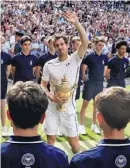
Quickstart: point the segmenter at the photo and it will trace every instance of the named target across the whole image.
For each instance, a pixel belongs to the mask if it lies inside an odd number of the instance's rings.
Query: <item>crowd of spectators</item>
[[[80,168],[88,166],[92,168],[105,166],[114,167],[130,167],[130,140],[125,137],[124,130],[130,120],[129,110],[130,100],[130,93],[122,88],[121,84],[125,77],[125,70],[129,61],[123,62],[126,58],[123,56],[130,58],[130,6],[129,1],[53,1],[36,0],[31,1],[9,0],[11,1],[4,1],[1,6],[1,24],[0,28],[2,49],[1,53],[2,77],[1,83],[2,87],[1,91],[4,96],[1,96],[2,112],[2,129],[6,128],[5,119],[5,97],[7,89],[7,80],[11,72],[15,84],[9,90],[6,98],[9,110],[7,111],[8,117],[11,121],[13,128],[8,130],[13,130],[14,136],[10,137],[9,141],[3,143],[1,149],[2,167],[17,167],[24,166],[49,167]],[[43,85],[45,77],[42,80],[42,87],[35,83],[31,82],[16,82],[19,81],[32,81],[35,76],[37,80],[37,71],[39,66],[39,80],[41,70],[45,62],[58,56],[51,36],[58,34],[65,35],[69,40],[70,44],[69,53],[74,50],[73,40],[77,37],[79,44],[79,50],[83,43],[86,48],[87,42],[86,38],[89,39],[88,49],[85,50],[84,54],[77,54],[84,56],[86,51],[88,55],[84,58],[91,61],[85,61],[88,68],[89,76],[91,71],[91,79],[87,80],[85,78],[84,83],[88,88],[85,92],[92,90],[92,94],[97,94],[98,89],[103,90],[104,73],[104,67],[108,65],[107,73],[107,77],[116,77],[112,80],[118,82],[108,86],[121,86],[121,87],[112,87],[101,92],[96,98],[93,96],[81,97],[87,102],[85,106],[86,108],[91,98],[95,100],[93,108],[97,109],[96,113],[98,122],[99,126],[102,130],[104,139],[101,140],[97,147],[87,152],[79,153],[73,157],[69,166],[67,156],[64,152],[57,148],[53,147],[53,139],[47,139],[49,145],[45,144],[37,134],[38,124],[43,122],[48,104],[47,97],[43,92],[43,88],[48,89]],[[84,27],[87,33],[82,33],[62,17],[62,12],[70,10],[73,11],[78,15],[79,20]],[[77,137],[68,137],[74,154],[79,151],[72,148],[79,146],[74,143]],[[97,60],[95,61],[96,52],[99,46],[103,46]],[[77,66],[79,59],[72,57],[76,63],[73,65]],[[112,57],[117,51],[117,55],[111,59],[107,65],[108,58]],[[96,121],[93,120],[92,126],[96,126]],[[122,53],[120,50],[121,46],[125,47]],[[89,54],[95,47],[95,53]],[[106,58],[106,64],[104,63],[103,54]],[[78,40],[78,32],[82,34]],[[101,37],[96,43],[97,36]],[[43,77],[46,72],[43,68]],[[66,46],[67,52],[67,60],[68,58],[68,49]],[[46,76],[52,75],[50,71]],[[66,121],[67,112],[65,118],[61,119]],[[98,134],[92,127],[91,130]],[[82,71],[82,66],[85,62],[83,60],[81,67]],[[66,67],[71,63],[63,65]],[[77,125],[74,117],[74,124]],[[74,22],[80,24],[75,19]],[[90,70],[90,65],[94,72]],[[11,151],[15,151],[13,156]],[[86,36],[85,40],[81,39]],[[30,52],[30,44],[31,46],[31,55]],[[69,124],[72,122],[69,119]],[[80,47],[80,40],[82,42]],[[88,89],[93,87],[95,89]],[[54,126],[54,124],[47,122]],[[122,40],[117,43],[118,40]],[[79,123],[83,126],[83,123]],[[26,55],[27,57],[22,57]],[[112,76],[112,71],[114,72]],[[34,106],[37,108],[32,108]],[[80,81],[79,86],[80,89]]]
[[[21,31],[26,35],[31,36],[32,40],[32,45],[31,47],[32,53],[38,56],[40,55],[47,50],[45,47],[43,52],[43,46],[47,45],[46,39],[50,36],[57,34],[65,34],[70,39],[76,35],[78,35],[74,27],[64,20],[61,14],[62,10],[71,10],[76,12],[78,16],[80,21],[86,29],[87,35],[91,43],[96,36],[101,36],[105,38],[106,42],[106,46],[104,49],[105,53],[111,52],[112,48],[112,44],[119,38],[124,38],[130,45],[130,4],[126,3],[123,1],[21,1],[18,0],[14,1],[4,1],[1,6],[1,25],[0,30],[2,35],[6,38],[6,42],[4,45],[4,50],[9,53],[13,55],[15,54],[14,50],[15,42],[16,44],[15,37],[15,33],[17,30]]]

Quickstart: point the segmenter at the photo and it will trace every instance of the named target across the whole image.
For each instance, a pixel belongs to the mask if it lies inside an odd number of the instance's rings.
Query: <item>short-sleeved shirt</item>
[[[26,168],[24,167],[33,168],[68,168],[68,159],[66,153],[61,150],[57,148],[47,144],[42,141],[40,136],[29,137],[11,136],[8,141],[2,144],[1,145],[1,168]]]
[[[83,64],[87,65],[88,69],[88,80],[92,81],[93,82],[102,82],[104,79],[104,67],[107,66],[108,61],[108,57],[106,55],[102,54],[99,56],[95,53],[97,52],[92,52],[83,59],[82,64]]]
[[[130,166],[130,140],[128,139],[120,140],[104,139],[94,148],[88,151],[87,151],[74,155],[70,163],[70,167],[68,168],[97,168],[95,167],[102,168],[129,168]]]
[[[79,77],[79,73],[81,61],[82,61],[77,53],[78,52],[75,52],[65,60],[60,62],[58,58],[51,60],[46,63],[45,64],[43,68],[42,80],[50,82],[50,88],[51,92],[54,92],[55,90],[55,84],[59,81],[60,83],[65,74],[66,75],[68,82],[71,85],[69,86],[73,86],[78,83]],[[66,112],[71,113],[75,113],[75,101],[76,87],[75,90],[69,100],[67,105]],[[50,101],[48,109],[49,108],[51,107],[56,110],[56,103],[52,102],[51,103]]]
[[[8,53],[1,51],[1,82],[7,81],[6,76],[6,74],[7,66],[11,64],[11,59],[12,59],[11,55],[8,54]]]
[[[43,67],[47,61],[49,61],[58,57],[58,55],[56,52],[53,56],[49,51],[47,52],[41,56],[40,57],[38,61],[38,65],[42,67],[43,69]]]
[[[129,64],[129,60],[127,58],[123,57],[122,59],[120,58],[116,55],[117,56],[115,56],[109,60],[108,64],[108,68],[111,70],[110,73],[110,79],[119,80],[124,80],[125,78],[125,71],[127,68]]]
[[[14,66],[15,67],[14,82],[19,81],[25,81],[23,82],[33,80],[34,77],[33,72],[33,67],[36,67],[38,64],[38,58],[35,56],[34,55],[30,55],[30,54],[26,56],[21,52],[19,53],[12,58],[12,66]]]

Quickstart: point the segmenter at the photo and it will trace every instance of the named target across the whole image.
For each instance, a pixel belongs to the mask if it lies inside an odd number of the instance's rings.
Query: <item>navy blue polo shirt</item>
[[[104,67],[107,65],[108,61],[108,57],[106,55],[102,54],[99,56],[95,53],[97,52],[92,52],[83,59],[82,64],[84,64],[88,66],[88,80],[94,82],[102,82],[104,79]]]
[[[39,60],[38,61],[38,65],[42,67],[42,69],[46,62],[48,62],[50,60],[54,59],[58,57],[58,55],[56,52],[53,56],[49,51],[44,54],[45,55],[40,56]]]
[[[42,141],[40,136],[30,137],[11,136],[9,140],[1,145],[1,168],[45,168],[68,168],[68,159],[66,153],[61,150],[57,148],[47,144]]]
[[[130,168],[130,140],[128,139],[120,140],[116,140],[104,139],[98,144],[96,148],[91,149],[91,150],[80,153],[74,156],[73,157],[70,163],[70,168]]]
[[[30,54],[26,56],[21,52],[19,53],[12,58],[12,66],[14,66],[15,67],[14,82],[21,81],[25,81],[23,82],[33,80],[34,77],[33,72],[33,67],[37,66],[38,64],[38,58],[35,56]]]
[[[6,74],[7,66],[11,64],[11,59],[12,59],[11,55],[8,54],[8,53],[1,51],[1,82],[3,82],[7,81]]]
[[[127,68],[129,64],[129,60],[127,58],[123,57],[122,59],[120,58],[116,55],[117,56],[115,56],[109,60],[108,64],[108,68],[111,70],[110,73],[110,79],[117,80],[124,80],[125,78],[125,71]]]

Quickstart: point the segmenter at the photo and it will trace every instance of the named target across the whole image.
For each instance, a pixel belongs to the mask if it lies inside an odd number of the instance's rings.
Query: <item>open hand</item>
[[[65,19],[71,23],[74,24],[78,22],[79,22],[78,18],[75,12],[66,11],[68,12],[63,12],[62,14]]]

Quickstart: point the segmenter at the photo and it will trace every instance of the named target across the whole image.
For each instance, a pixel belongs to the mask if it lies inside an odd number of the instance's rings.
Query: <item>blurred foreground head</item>
[[[119,130],[117,131],[124,129],[127,125],[130,120],[130,92],[125,90],[124,88],[118,87],[111,87],[98,94],[95,100],[96,100],[97,116],[97,117],[100,127],[104,130],[108,129],[106,128],[114,129]]]
[[[48,105],[48,101],[46,96],[41,86],[31,81],[27,82],[18,82],[10,88],[7,94],[7,99],[9,112],[9,116],[13,123],[17,128],[25,129],[32,128],[38,125],[41,121],[44,115]]]

